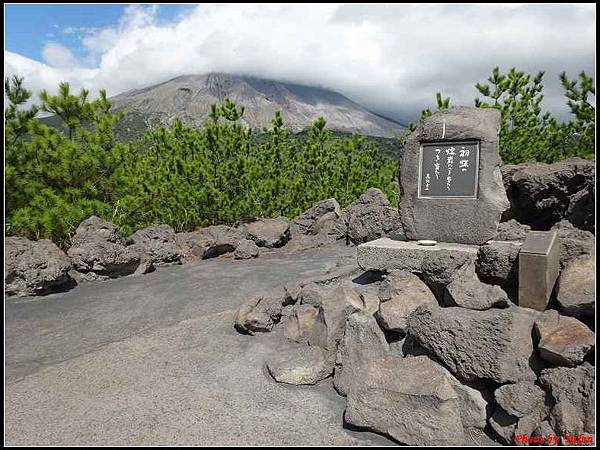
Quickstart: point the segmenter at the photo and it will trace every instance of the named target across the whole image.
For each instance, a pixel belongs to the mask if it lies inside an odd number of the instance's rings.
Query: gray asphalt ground
[[[280,293],[285,282],[317,275],[333,267],[342,259],[347,263],[355,257],[355,248],[336,246],[291,254],[278,250],[252,261],[237,261],[221,258],[180,266],[162,268],[148,275],[85,284],[65,293],[5,300],[5,445],[389,445],[389,441],[375,434],[350,431],[342,428],[345,400],[336,394],[329,379],[317,386],[299,387],[278,384],[264,374],[263,362],[269,355],[286,350],[288,344],[278,331],[252,336],[239,335],[232,327],[233,310],[252,295]]]

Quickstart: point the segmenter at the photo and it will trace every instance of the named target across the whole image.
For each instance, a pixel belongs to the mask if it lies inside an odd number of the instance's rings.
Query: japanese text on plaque
[[[479,142],[437,142],[422,144],[422,150],[419,171],[420,176],[419,197],[425,198],[432,197],[476,197],[477,193],[479,150]]]

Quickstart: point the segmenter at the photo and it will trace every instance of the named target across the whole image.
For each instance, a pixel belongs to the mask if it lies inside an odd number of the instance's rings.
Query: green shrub
[[[186,128],[177,120],[169,131],[163,128],[149,132],[119,171],[119,191],[121,195],[116,220],[128,231],[155,223],[168,223],[178,230],[189,230],[198,226],[220,223],[231,223],[250,217],[296,216],[320,200],[334,196],[344,207],[352,202],[367,188],[373,186],[380,187],[394,202],[398,202],[397,162],[383,155],[375,145],[357,136],[349,138],[332,138],[324,119],[318,119],[310,128],[307,139],[301,143],[284,128],[280,113],[275,115],[271,129],[265,130],[269,138],[256,143],[248,129],[238,123],[244,111],[228,100],[222,107],[214,107],[211,116],[202,129]]]

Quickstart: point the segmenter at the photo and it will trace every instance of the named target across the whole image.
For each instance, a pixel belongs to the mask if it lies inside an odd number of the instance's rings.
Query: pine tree
[[[10,131],[5,137],[6,199],[7,210],[6,233],[15,233],[36,239],[50,238],[60,245],[68,246],[69,237],[81,220],[94,214],[109,217],[112,211],[111,204],[117,193],[111,177],[128,150],[127,146],[115,142],[113,129],[120,116],[111,114],[105,92],[101,92],[98,101],[89,102],[86,94],[78,97],[79,105],[75,108],[64,106],[69,102],[68,85],[63,84],[61,98],[44,95],[47,102],[45,110],[57,109],[69,123],[69,135],[45,125],[35,118],[37,106],[22,112],[18,107],[28,100],[31,94],[24,89],[21,77],[5,80],[10,104],[5,115],[6,128]],[[89,121],[89,128],[79,128],[83,120]],[[66,104],[61,103],[66,98]]]
[[[68,130],[69,139],[73,140],[75,129],[80,125],[82,121],[89,118],[93,112],[92,106],[88,101],[89,90],[81,89],[78,95],[71,94],[69,82],[60,82],[57,95],[51,95],[45,90],[41,91],[39,95],[41,102],[41,110],[56,115],[62,120],[63,124]]]

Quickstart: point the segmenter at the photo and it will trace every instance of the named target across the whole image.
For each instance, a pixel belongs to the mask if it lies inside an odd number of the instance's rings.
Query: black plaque
[[[419,166],[419,185],[418,198],[477,198],[478,192],[479,152],[479,141],[452,142],[448,141],[421,143]]]

